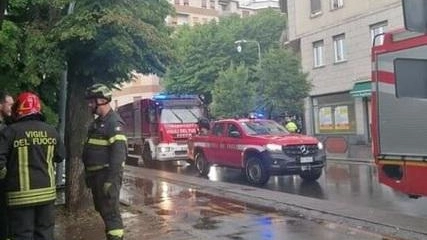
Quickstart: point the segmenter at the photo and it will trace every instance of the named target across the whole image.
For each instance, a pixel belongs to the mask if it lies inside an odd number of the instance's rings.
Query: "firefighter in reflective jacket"
[[[54,240],[54,234],[55,210],[54,203],[56,198],[55,169],[54,162],[61,162],[64,158],[64,147],[58,134],[55,128],[45,123],[41,114],[41,108],[40,101],[37,95],[29,92],[24,92],[18,96],[13,107],[13,112],[16,122],[6,127],[0,134],[0,169],[6,170],[5,179],[10,237],[12,239],[33,239]]]
[[[88,102],[88,106],[97,117],[89,127],[87,139],[84,146],[82,159],[85,167],[86,181],[87,185],[91,190],[96,211],[100,213],[105,225],[107,239],[123,239],[124,230],[122,220],[119,209],[119,196],[123,172],[123,167],[127,152],[127,147],[126,138],[122,131],[123,125],[123,121],[117,113],[111,108],[110,104],[112,93],[108,87],[102,84],[94,84],[86,90],[86,98]]]
[[[285,123],[285,127],[290,133],[294,133],[298,132],[298,128],[297,124],[293,121],[291,117],[286,117]]]

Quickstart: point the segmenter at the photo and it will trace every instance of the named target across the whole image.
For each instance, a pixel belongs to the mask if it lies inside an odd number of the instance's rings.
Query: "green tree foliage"
[[[66,142],[68,149],[67,176],[68,180],[67,199],[67,205],[69,209],[75,209],[81,207],[85,199],[80,196],[86,194],[82,177],[82,166],[81,162],[82,142],[85,137],[87,124],[91,117],[84,100],[84,93],[86,88],[93,83],[98,82],[111,86],[129,80],[132,71],[143,73],[156,73],[160,75],[165,71],[165,65],[171,60],[170,47],[170,30],[165,24],[165,17],[172,13],[172,6],[165,0],[139,0],[135,1],[119,0],[81,0],[76,2],[73,13],[67,15],[59,22],[51,33],[54,39],[57,39],[59,48],[64,52],[65,59],[68,64],[68,93],[66,135]]]
[[[88,122],[92,116],[88,111],[84,98],[85,88],[95,82],[101,82],[110,86],[129,80],[131,71],[143,73],[156,73],[160,75],[165,71],[165,67],[172,58],[170,47],[170,30],[165,24],[165,18],[172,13],[172,6],[165,0],[81,0],[77,1],[65,0],[8,0],[6,16],[0,15],[1,28],[0,33],[0,87],[16,93],[23,90],[33,90],[39,93],[46,109],[46,116],[50,118],[55,117],[61,75],[68,65],[68,95],[65,140],[68,152],[67,171],[67,200],[70,208],[82,207],[81,200],[85,192],[81,176],[82,168],[80,156]],[[0,8],[5,8],[5,1],[1,1]]]
[[[209,102],[213,101],[209,96],[221,94],[218,89],[222,89],[218,83],[223,84],[224,75],[220,77],[220,73],[228,68],[231,63],[243,63],[248,69],[248,81],[242,81],[235,87],[240,90],[246,82],[254,83],[256,96],[256,105],[245,105],[245,111],[264,110],[267,116],[281,115],[285,112],[300,112],[302,108],[302,99],[307,96],[311,88],[306,74],[302,72],[300,61],[292,52],[282,48],[279,43],[282,33],[286,26],[285,17],[275,10],[268,9],[247,17],[241,18],[237,16],[222,17],[219,22],[210,22],[209,24],[192,27],[185,26],[177,30],[174,36],[175,44],[174,50],[178,59],[168,69],[164,82],[167,91],[181,93],[189,93],[204,94]],[[227,104],[221,104],[218,96],[214,98],[212,107],[215,114],[226,115],[242,114],[229,109]],[[237,94],[229,97],[229,102],[245,101],[245,98],[240,99],[239,92],[229,90],[229,94]],[[235,40],[248,40],[241,43],[241,52],[236,52]],[[261,65],[258,56],[258,42],[260,46],[261,58]]]
[[[256,44],[245,43],[242,52],[238,53],[236,49],[235,41],[241,39],[254,40],[260,42],[262,52],[273,46],[278,46],[279,40],[282,32],[285,28],[285,17],[278,12],[273,10],[265,10],[257,14],[242,18],[234,15],[222,18],[217,22],[213,21],[207,24],[191,27],[185,26],[178,29],[174,36],[174,52],[177,57],[177,61],[170,65],[164,80],[164,84],[167,91],[175,93],[189,93],[204,94],[209,102],[211,101],[211,91],[220,72],[228,68],[232,62],[237,63],[243,63],[250,68],[250,72],[249,77],[252,81],[256,81],[255,67],[258,63],[258,50]]]
[[[18,84],[16,84],[18,72],[20,53],[19,49],[20,47],[20,43],[21,29],[14,23],[9,21],[5,21],[2,26],[2,30],[0,32],[0,50],[1,54],[0,61],[0,89],[8,89],[9,91],[18,92]]]
[[[231,66],[224,71],[221,71],[218,78],[215,82],[213,91],[212,92],[213,99],[212,108],[212,114],[217,117],[225,117],[244,116],[254,109],[255,105],[255,90],[253,84],[249,81],[248,70],[245,66],[242,65],[237,67]]]
[[[55,114],[49,114],[57,110],[57,104],[56,92],[58,91],[57,84],[60,72],[63,67],[60,51],[49,37],[49,32],[55,23],[59,20],[60,14],[64,1],[49,1],[9,0],[7,7],[7,15],[2,23],[0,33],[0,50],[1,54],[0,63],[0,88],[5,89],[13,93],[17,93],[23,91],[34,91],[38,93],[45,91],[51,93],[47,95],[42,94],[40,95],[43,102],[43,110],[49,123],[56,123],[58,118]],[[6,7],[6,1],[2,1],[2,8]]]
[[[263,65],[259,72],[261,82],[264,86],[264,102],[272,107],[273,111],[269,114],[279,115],[285,112],[301,113],[303,109],[303,105],[302,100],[307,97],[311,88],[311,84],[307,79],[307,73],[303,72],[300,60],[291,50],[284,48],[271,48],[264,56],[263,61]]]
[[[167,0],[134,1],[130,2],[125,0],[115,1],[106,1],[82,0],[77,2],[73,13],[66,16],[59,24],[55,30],[55,35],[59,39],[61,48],[65,50],[66,56],[71,72],[72,81],[75,77],[81,80],[86,79],[88,85],[94,82],[103,82],[110,85],[130,80],[130,72],[135,71],[142,73],[153,73],[162,74],[165,70],[165,65],[171,58],[169,47],[169,31],[164,22],[165,17],[173,11]]]

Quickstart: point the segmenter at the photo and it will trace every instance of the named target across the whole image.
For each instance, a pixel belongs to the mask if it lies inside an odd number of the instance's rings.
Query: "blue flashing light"
[[[198,96],[196,95],[184,94],[184,95],[166,94],[160,93],[155,95],[151,98],[154,100],[165,100],[182,99],[198,99]]]
[[[249,112],[249,117],[247,118],[252,119],[265,119],[265,115],[263,113],[255,112],[251,112],[250,114]]]
[[[160,100],[167,99],[168,95],[157,94],[152,97],[154,100]]]

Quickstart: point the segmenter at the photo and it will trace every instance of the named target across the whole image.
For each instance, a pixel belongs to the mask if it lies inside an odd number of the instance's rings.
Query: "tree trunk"
[[[86,82],[72,74],[69,74],[66,123],[65,136],[65,143],[67,150],[66,175],[66,206],[68,210],[73,213],[76,213],[87,208],[91,202],[91,196],[89,190],[86,186],[83,173],[84,168],[81,158],[83,147],[83,143],[86,137],[87,132],[87,128],[92,118],[92,116],[88,110],[86,103],[84,99],[85,85]],[[72,69],[68,72],[72,73]]]

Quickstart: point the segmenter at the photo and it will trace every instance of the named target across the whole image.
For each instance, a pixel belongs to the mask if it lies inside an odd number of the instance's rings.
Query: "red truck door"
[[[237,167],[241,166],[240,160],[241,162],[241,151],[240,146],[242,138],[242,132],[239,128],[236,123],[228,123],[226,129],[224,136],[222,139],[221,144],[222,148],[218,153],[218,157],[221,163],[228,166]]]
[[[226,123],[215,123],[212,129],[211,135],[209,136],[208,141],[209,141],[206,154],[210,156],[206,156],[212,164],[213,163],[219,164],[221,163],[220,152],[223,151],[222,140],[224,138],[225,124]]]

